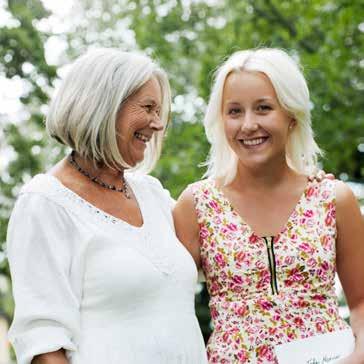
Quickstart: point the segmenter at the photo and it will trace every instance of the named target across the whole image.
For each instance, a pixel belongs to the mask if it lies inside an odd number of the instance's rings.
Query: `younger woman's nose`
[[[241,126],[241,130],[244,132],[250,133],[255,131],[258,130],[258,125],[255,117],[252,113],[248,112],[246,112],[243,117],[242,125]]]

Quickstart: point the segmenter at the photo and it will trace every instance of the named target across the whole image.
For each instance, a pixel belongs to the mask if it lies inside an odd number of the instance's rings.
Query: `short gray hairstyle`
[[[291,115],[295,118],[297,124],[290,134],[287,146],[287,161],[291,168],[302,174],[311,174],[317,170],[317,159],[322,153],[315,141],[311,126],[310,103],[309,93],[307,85],[298,63],[283,50],[271,48],[258,49],[239,51],[231,55],[217,70],[204,121],[205,131],[211,146],[210,153],[206,163],[208,167],[205,176],[221,179],[223,185],[230,183],[236,174],[238,159],[230,147],[225,135],[222,118],[222,101],[224,84],[228,75],[234,72],[248,71],[253,72],[262,72],[269,78],[275,90],[280,105]]]
[[[120,109],[129,96],[135,92],[153,77],[157,79],[162,91],[162,101],[160,117],[165,127],[168,122],[170,115],[171,99],[169,82],[166,74],[153,60],[146,56],[135,52],[126,52],[110,48],[98,48],[91,50],[75,60],[52,101],[46,120],[46,127],[49,134],[61,143],[70,147],[83,157],[98,163],[102,163],[117,169],[121,167],[130,168],[123,158],[119,151],[117,141],[116,123]],[[154,133],[152,138],[148,144],[143,161],[133,168],[146,173],[150,172],[160,156],[164,131],[159,131]]]

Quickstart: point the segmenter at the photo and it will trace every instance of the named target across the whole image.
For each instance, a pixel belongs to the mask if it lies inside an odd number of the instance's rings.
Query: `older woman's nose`
[[[158,114],[154,115],[150,123],[150,126],[153,130],[158,131],[163,130],[164,126],[162,121],[159,116],[160,115],[156,115]]]

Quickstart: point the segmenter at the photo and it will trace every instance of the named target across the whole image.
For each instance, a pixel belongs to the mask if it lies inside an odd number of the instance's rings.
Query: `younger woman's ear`
[[[293,130],[296,125],[297,124],[296,119],[292,119],[290,120],[289,129],[290,131]]]

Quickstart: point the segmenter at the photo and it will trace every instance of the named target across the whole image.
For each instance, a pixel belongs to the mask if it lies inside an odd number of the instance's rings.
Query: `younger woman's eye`
[[[231,108],[229,109],[228,110],[228,114],[231,115],[236,115],[240,113],[241,111],[241,109],[239,108]]]
[[[262,104],[260,105],[258,105],[257,110],[262,112],[266,112],[272,110],[272,107],[270,105]]]

